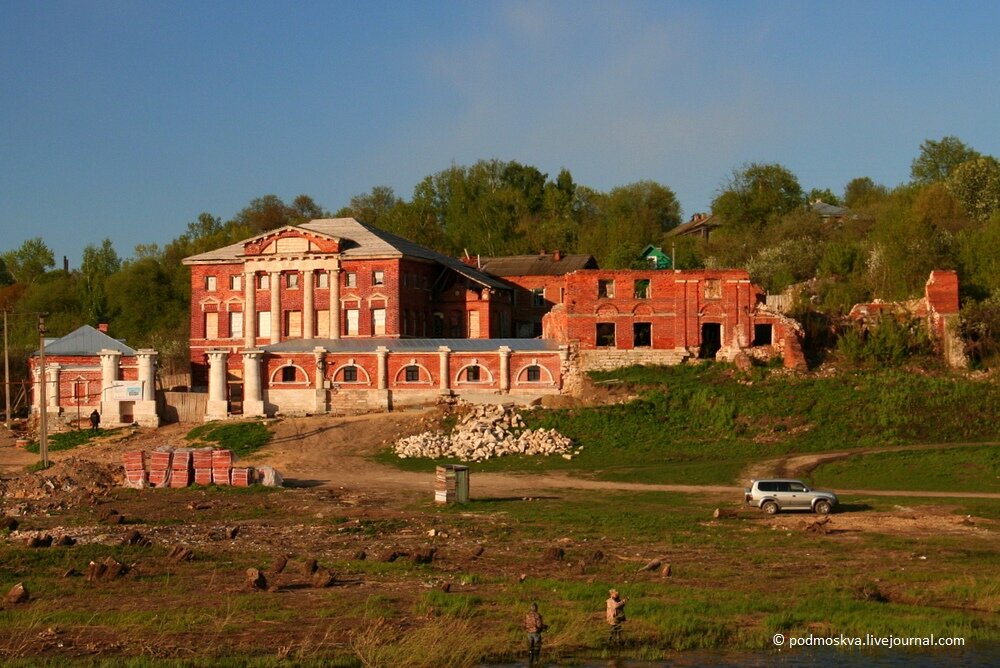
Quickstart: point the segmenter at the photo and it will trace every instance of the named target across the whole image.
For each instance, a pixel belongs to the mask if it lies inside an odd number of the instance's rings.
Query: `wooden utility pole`
[[[9,366],[8,343],[8,327],[7,310],[5,309],[3,313],[4,343],[4,381],[5,403],[5,425],[8,430],[11,428],[11,402],[10,389]]]
[[[38,330],[40,338],[40,353],[39,357],[40,375],[40,407],[40,425],[39,444],[41,457],[42,467],[47,468],[48,464],[47,423],[47,374],[45,358],[45,338],[46,330],[44,316],[39,314],[38,319]]]

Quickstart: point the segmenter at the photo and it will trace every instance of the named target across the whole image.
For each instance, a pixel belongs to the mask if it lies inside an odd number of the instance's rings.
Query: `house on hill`
[[[155,395],[156,364],[157,352],[150,349],[135,350],[104,332],[85,324],[63,337],[45,342],[46,416],[69,425],[86,419],[93,410],[99,410],[104,427],[136,423],[145,426],[159,426]],[[32,413],[36,415],[41,411],[41,373],[39,352],[35,352],[28,361],[32,388]]]

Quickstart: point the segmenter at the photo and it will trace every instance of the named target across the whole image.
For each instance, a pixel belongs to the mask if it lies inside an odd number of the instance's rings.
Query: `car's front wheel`
[[[832,509],[830,502],[824,500],[820,500],[815,504],[814,509],[815,513],[822,515],[826,515],[830,513]]]
[[[761,510],[765,513],[771,515],[775,515],[778,511],[778,506],[775,502],[771,501],[765,501],[761,506]]]

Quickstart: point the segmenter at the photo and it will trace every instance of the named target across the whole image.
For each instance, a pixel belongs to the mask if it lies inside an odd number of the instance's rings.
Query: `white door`
[[[359,311],[356,309],[348,309],[345,311],[346,315],[346,329],[345,336],[357,336],[359,332]]]
[[[373,309],[372,314],[373,334],[377,336],[386,334],[386,314],[385,309]]]

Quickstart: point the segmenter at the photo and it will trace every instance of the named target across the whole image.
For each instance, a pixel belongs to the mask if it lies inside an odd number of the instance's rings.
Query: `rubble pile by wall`
[[[551,429],[526,429],[521,415],[511,408],[500,406],[482,405],[476,407],[462,419],[451,434],[436,432],[426,432],[401,439],[394,444],[394,450],[399,457],[457,458],[462,461],[483,461],[491,458],[513,454],[536,455],[559,454],[570,460],[580,449],[572,450],[572,440]]]

